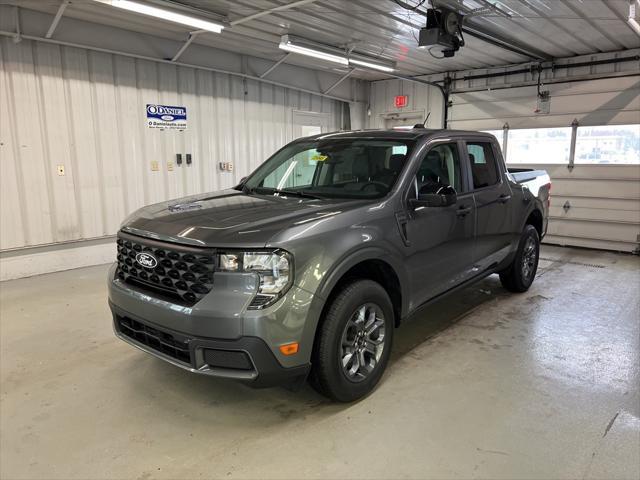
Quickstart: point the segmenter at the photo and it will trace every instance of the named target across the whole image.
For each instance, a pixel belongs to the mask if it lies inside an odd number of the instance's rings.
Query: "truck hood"
[[[361,200],[327,199],[319,200],[295,197],[249,194],[234,190],[226,190],[218,192],[198,195],[147,206],[135,212],[122,224],[121,229],[129,233],[156,239],[198,246],[227,247],[239,248],[265,246],[274,235],[288,228],[318,219],[330,217],[361,206],[369,202]]]

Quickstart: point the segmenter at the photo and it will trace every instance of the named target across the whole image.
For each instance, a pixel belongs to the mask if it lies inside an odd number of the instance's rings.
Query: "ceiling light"
[[[640,35],[640,0],[633,0],[630,2],[629,11],[628,24],[635,30],[638,35]]]
[[[349,64],[361,66],[385,72],[393,72],[396,66],[394,62],[388,62],[383,60],[375,59],[370,58],[359,55],[353,56],[353,55],[349,57]]]
[[[222,24],[180,13],[174,11],[156,7],[142,3],[128,0],[94,0],[101,3],[125,10],[145,15],[180,24],[185,25],[198,29],[216,33],[220,33],[224,27]]]
[[[323,45],[297,37],[289,35],[282,35],[279,48],[286,51],[300,54],[344,65],[348,65],[348,60],[340,50],[336,48]]]

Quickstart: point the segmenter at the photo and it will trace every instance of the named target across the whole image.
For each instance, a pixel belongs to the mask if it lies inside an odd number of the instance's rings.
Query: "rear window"
[[[485,188],[497,184],[499,180],[497,165],[493,150],[491,143],[479,142],[471,142],[466,144],[471,168],[474,189]]]

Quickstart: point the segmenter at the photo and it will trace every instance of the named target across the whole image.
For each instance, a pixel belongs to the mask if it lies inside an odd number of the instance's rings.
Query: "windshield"
[[[282,193],[307,197],[336,198],[378,198],[386,195],[392,188],[404,165],[414,141],[406,140],[388,140],[355,138],[347,139],[342,138],[297,142],[285,147],[260,166],[243,185],[244,191],[253,193],[266,194]]]

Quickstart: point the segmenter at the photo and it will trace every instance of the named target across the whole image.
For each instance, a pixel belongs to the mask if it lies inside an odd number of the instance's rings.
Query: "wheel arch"
[[[319,316],[314,329],[314,336],[321,323],[324,313],[330,304],[332,299],[344,284],[354,278],[365,278],[374,280],[386,290],[390,297],[394,310],[394,322],[396,327],[407,310],[408,295],[404,293],[407,285],[406,274],[402,268],[399,260],[395,261],[393,255],[383,249],[377,248],[370,248],[360,250],[345,257],[325,276],[314,297],[314,301],[322,304],[316,306]]]
[[[532,225],[537,230],[540,240],[543,236],[543,223],[544,221],[542,212],[538,208],[534,208],[529,214],[525,221],[525,225]]]

